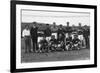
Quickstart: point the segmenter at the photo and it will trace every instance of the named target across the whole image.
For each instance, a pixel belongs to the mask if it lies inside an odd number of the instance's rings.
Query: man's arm
[[[32,32],[33,28],[31,28],[30,31],[30,35],[32,35]]]
[[[22,33],[22,37],[25,37],[25,28]]]

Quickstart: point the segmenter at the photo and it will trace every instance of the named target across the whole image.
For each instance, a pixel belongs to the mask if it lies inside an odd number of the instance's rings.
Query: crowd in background
[[[90,40],[89,42],[90,36],[90,27],[86,26],[87,25],[81,26],[82,25],[80,22],[78,27],[77,27],[73,25],[74,26],[69,26],[70,24],[69,22],[65,23],[68,25],[66,26],[61,25],[63,24],[57,25],[56,26],[56,22],[53,22],[52,27],[51,24],[46,24],[45,28],[46,26],[46,28],[40,32],[39,30],[39,26],[38,28],[37,25],[39,23],[35,22],[34,22],[32,26],[28,26],[31,24],[25,25],[25,27],[22,31],[22,36],[25,42],[24,41],[25,45],[25,50],[26,54],[28,52],[44,52],[59,51],[64,51],[75,50],[75,49],[79,50],[83,48],[89,49],[90,47]],[[42,36],[37,35],[40,34],[41,32]]]

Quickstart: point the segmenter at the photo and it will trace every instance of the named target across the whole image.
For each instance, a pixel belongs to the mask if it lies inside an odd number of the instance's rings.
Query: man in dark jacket
[[[67,22],[66,32],[69,36],[72,32],[72,30],[71,26],[68,25],[71,23]]]
[[[31,37],[33,44],[33,52],[37,52],[38,44],[37,45],[38,36],[37,31],[38,33],[38,27],[34,26],[36,25],[36,22],[33,26],[32,28],[31,26],[30,34],[31,32]]]
[[[90,33],[90,29],[86,27],[88,26],[84,26],[83,35],[85,39],[86,48],[90,48],[90,43],[89,39]]]
[[[62,26],[63,25],[60,25],[57,33],[57,39],[63,41],[64,41],[65,35],[65,31]]]
[[[72,41],[73,45],[73,49],[78,49],[79,51],[80,47],[80,41],[78,37],[78,34],[74,34],[74,39]]]
[[[51,30],[48,23],[47,25],[46,23],[46,29],[44,30],[44,34],[46,38],[47,41],[50,40],[51,34]]]

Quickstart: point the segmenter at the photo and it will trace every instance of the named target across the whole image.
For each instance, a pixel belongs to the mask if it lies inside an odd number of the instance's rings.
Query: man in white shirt
[[[30,31],[28,24],[26,27],[25,25],[25,28],[22,33],[23,38],[24,36],[25,44],[25,53],[30,52],[31,52],[31,44]]]

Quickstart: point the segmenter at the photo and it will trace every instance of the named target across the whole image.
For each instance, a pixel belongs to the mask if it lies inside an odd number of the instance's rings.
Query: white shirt
[[[28,29],[24,29],[22,33],[22,35],[23,37],[28,36],[30,36],[30,30]]]

